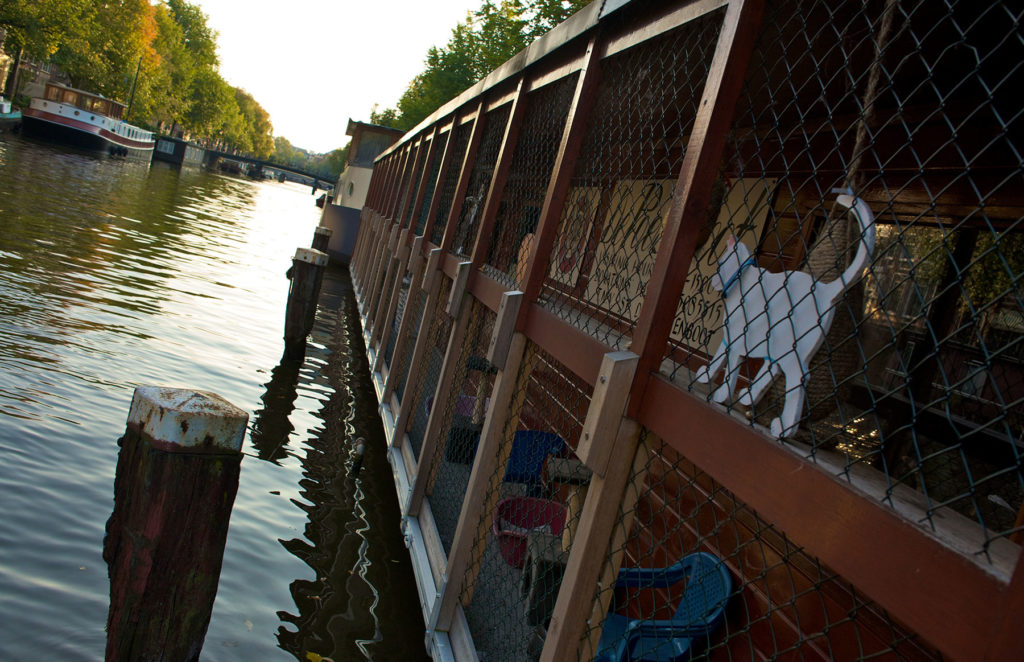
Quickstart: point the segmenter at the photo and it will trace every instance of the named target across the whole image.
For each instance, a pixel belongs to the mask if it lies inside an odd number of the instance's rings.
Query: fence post
[[[304,354],[305,340],[313,325],[323,272],[327,262],[326,254],[312,249],[298,248],[293,259],[293,264],[290,274],[291,281],[286,309],[285,334],[285,356],[294,357]]]
[[[231,510],[237,489],[242,446],[248,415],[215,394],[179,389],[139,386],[134,393],[117,465],[113,512],[108,522],[103,554],[110,575],[110,608],[108,614],[106,660],[198,660],[217,589]]]
[[[595,625],[602,622],[609,606],[613,591],[603,589],[597,599],[598,590],[613,586],[621,564],[623,547],[632,526],[640,490],[646,478],[647,447],[639,443],[640,426],[630,419],[622,418],[607,471],[604,475],[594,474],[591,480],[554,608],[541,658],[541,662],[552,662],[576,657],[589,623],[591,627],[589,638],[590,655],[595,655],[601,629]]]
[[[372,210],[364,206],[354,254],[349,266],[357,298],[361,300],[365,283],[365,272],[367,255],[371,253],[376,240],[378,228],[378,215]]]

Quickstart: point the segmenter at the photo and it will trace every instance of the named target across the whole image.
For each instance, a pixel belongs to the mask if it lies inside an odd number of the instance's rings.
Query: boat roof
[[[71,91],[88,96],[105,100],[122,107],[125,107],[125,104],[105,96],[99,93],[92,92],[78,88],[72,87],[59,82],[47,81],[46,86],[49,87],[55,87]]]

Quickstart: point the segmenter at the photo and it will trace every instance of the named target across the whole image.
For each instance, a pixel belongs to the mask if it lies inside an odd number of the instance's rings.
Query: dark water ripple
[[[217,599],[203,654],[203,660],[307,659],[307,651],[347,659],[422,659],[422,629],[410,571],[395,521],[396,505],[374,403],[363,374],[365,363],[343,272],[330,274],[305,362],[280,362],[287,269],[295,247],[309,245],[317,213],[307,187],[242,181],[199,172],[117,162],[3,137],[0,141],[0,660],[99,660],[103,655],[108,589],[106,569],[100,555],[105,522],[110,513],[117,448],[134,385],[151,384],[194,387],[216,392],[250,412],[250,430]],[[366,435],[371,449],[359,480],[347,476],[354,434]]]

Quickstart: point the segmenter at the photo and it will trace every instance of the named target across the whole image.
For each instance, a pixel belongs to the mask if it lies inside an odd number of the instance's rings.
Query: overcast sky
[[[412,78],[421,71],[428,47],[447,43],[452,28],[483,2],[474,0],[192,0],[208,17],[208,24],[217,31],[221,74],[228,83],[246,90],[269,112],[276,136],[283,136],[296,146],[323,153],[342,146],[350,139],[344,134],[348,118],[367,122],[374,103],[382,108],[393,106]]]

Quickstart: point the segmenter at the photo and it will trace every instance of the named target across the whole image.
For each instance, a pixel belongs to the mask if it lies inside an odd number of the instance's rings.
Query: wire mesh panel
[[[415,160],[415,166],[410,177],[408,188],[405,194],[402,219],[403,227],[410,227],[414,222],[412,215],[416,197],[426,166],[424,162],[430,148],[430,141],[424,139],[417,150]]]
[[[411,384],[407,382],[408,376],[399,383],[402,393],[403,406],[411,406],[413,412],[408,433],[411,446],[418,459],[426,431],[427,419],[426,399],[432,397],[440,378],[444,356],[452,328],[452,319],[445,311],[451,288],[451,281],[443,276],[439,276],[442,280],[435,312],[429,329],[425,356],[418,377]],[[407,404],[405,399],[406,394],[409,399]]]
[[[1024,389],[1024,302],[1021,285],[1024,257],[1020,103],[1015,93],[1023,82],[1020,10],[989,3],[896,2],[836,3],[792,0],[769,5],[722,165],[722,172],[676,318],[668,354],[671,377],[793,443],[859,485],[883,484],[870,493],[890,503],[922,503],[919,520],[937,528],[943,520],[974,531],[964,545],[993,559],[1008,551],[1004,538],[1017,536],[1024,493],[1021,458]]]
[[[390,330],[385,348],[385,362],[389,370],[393,369],[393,360],[399,329],[406,310],[409,296],[410,284],[412,279],[410,274],[407,272],[402,275],[399,285],[398,299],[394,316],[390,323]]]
[[[469,184],[452,244],[451,252],[462,257],[469,257],[476,239],[480,218],[493,174],[512,104],[508,103],[487,113],[484,117],[483,132],[471,173]]]
[[[722,11],[718,11],[601,61],[601,80],[549,260],[544,296],[549,310],[613,347],[630,334],[641,307],[673,191],[722,20]]]
[[[440,170],[440,166],[444,153],[444,148],[449,136],[447,132],[438,135],[435,139],[437,143],[434,148],[434,152],[426,173],[426,185],[422,202],[415,215],[414,236],[423,236],[428,213],[432,202]]]
[[[398,367],[398,380],[395,384],[395,392],[399,402],[404,397],[405,387],[408,380],[414,348],[418,333],[429,333],[429,329],[420,329],[427,304],[427,294],[423,292],[418,281],[414,281],[412,285],[410,311],[413,326],[409,330],[408,336],[405,340],[403,347],[396,348],[397,356],[394,360]]]
[[[526,100],[527,106],[498,211],[493,236],[489,242],[486,263],[488,273],[510,288],[517,288],[525,276],[526,264],[557,154],[578,77],[578,72],[530,93]]]
[[[420,144],[409,145],[409,154],[403,166],[403,171],[401,175],[401,183],[399,188],[396,192],[396,203],[394,209],[394,221],[400,224],[403,228],[407,227],[406,221],[411,204],[410,200],[414,197],[417,173],[419,169],[419,162],[423,150]]]
[[[454,143],[448,147],[451,153],[445,173],[445,180],[440,195],[437,213],[431,233],[430,241],[435,246],[440,246],[446,230],[448,218],[453,204],[458,182],[459,176],[473,127],[473,122],[465,122],[455,130]]]
[[[465,312],[470,318],[466,339],[459,348],[452,388],[438,405],[442,407],[443,416],[439,429],[439,440],[435,447],[425,491],[430,501],[439,536],[446,553],[450,552],[480,438],[483,422],[490,403],[495,370],[485,359],[496,315],[475,299],[471,309]],[[435,405],[430,397],[427,402],[427,412]]]
[[[605,612],[603,618],[592,618],[581,646],[580,660],[659,659],[676,659],[687,650],[689,659],[803,659],[840,660],[888,657],[895,659],[940,659],[924,643],[823,564],[808,555],[693,464],[652,435],[643,430],[619,518],[620,536],[609,551],[604,574],[615,577],[598,588],[594,609]]]
[[[575,457],[574,451],[591,398],[592,388],[538,347],[529,344],[512,399],[512,412],[520,412],[506,421],[494,471],[489,478],[482,518],[473,529],[475,538],[469,570],[461,588],[461,598],[475,645],[487,660],[525,660],[535,656],[541,650],[563,576],[591,474]]]

